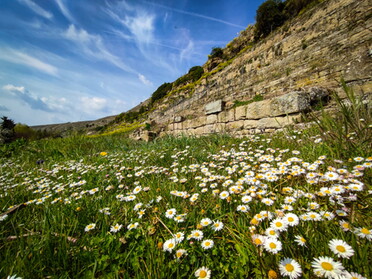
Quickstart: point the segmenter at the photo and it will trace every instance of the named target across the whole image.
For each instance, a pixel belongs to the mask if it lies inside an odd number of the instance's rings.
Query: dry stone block
[[[200,135],[204,133],[204,126],[200,126],[202,127],[196,127],[198,128],[194,129],[195,135]]]
[[[245,120],[244,123],[244,129],[249,129],[256,128],[258,125],[258,120]]]
[[[244,120],[242,120],[238,121],[228,122],[226,125],[226,129],[229,131],[235,131],[239,130],[244,129]]]
[[[245,106],[240,106],[235,108],[235,120],[241,120],[246,118],[246,111],[247,107]]]
[[[221,133],[225,133],[226,131],[226,123],[217,123],[216,126],[216,132]]]
[[[266,117],[268,117],[272,114],[270,113],[271,107],[271,100],[262,100],[264,101],[255,102],[248,105],[247,104],[246,110],[247,108],[246,118],[249,119],[258,119]]]
[[[183,129],[183,125],[182,124],[184,123],[181,122],[179,123],[174,123],[174,129],[177,130],[182,130]]]
[[[207,115],[206,122],[207,126],[209,124],[215,124],[217,121],[217,115],[215,114],[210,114],[212,115]]]
[[[217,121],[220,123],[224,123],[228,122],[227,111],[223,111],[218,114],[217,115]]]
[[[205,107],[205,112],[207,115],[221,112],[223,109],[223,104],[224,104],[222,100],[218,100],[207,104]]]
[[[298,91],[295,91],[273,99],[271,102],[271,116],[277,116],[300,112],[306,110],[310,108],[310,102],[309,98],[306,93]]]
[[[258,120],[258,123],[257,128],[261,129],[276,128],[281,128],[288,125],[293,124],[295,120],[299,118],[299,116],[291,116],[287,117],[279,117],[265,118]]]
[[[204,134],[210,134],[215,132],[216,130],[216,126],[215,124],[211,124],[209,125],[205,125],[204,128]]]
[[[195,128],[197,127],[204,126],[206,123],[206,117],[204,116],[200,117],[198,117],[190,120],[190,126]]]

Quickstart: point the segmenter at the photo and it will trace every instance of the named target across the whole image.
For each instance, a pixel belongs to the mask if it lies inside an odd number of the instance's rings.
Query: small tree
[[[14,139],[14,129],[15,125],[14,121],[5,116],[4,115],[1,119],[2,121],[0,127],[0,143],[9,143],[13,141]]]
[[[274,30],[285,22],[286,18],[283,12],[285,4],[280,0],[268,0],[261,4],[257,10],[256,15],[256,27],[255,36],[256,40],[261,37],[265,37]]]
[[[218,47],[213,47],[215,48],[212,48],[211,54],[208,56],[211,58],[223,58],[223,52],[222,48]]]

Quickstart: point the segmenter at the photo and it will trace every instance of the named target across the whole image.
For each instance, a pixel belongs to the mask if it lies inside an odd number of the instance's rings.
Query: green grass
[[[363,114],[366,106],[354,106],[353,113],[356,119],[344,122],[347,112],[333,118],[333,127],[324,135],[323,128],[330,120],[325,116],[316,120],[318,125],[303,131],[289,129],[282,133],[270,136],[254,136],[238,139],[226,135],[202,137],[167,137],[148,143],[130,141],[124,134],[114,134],[95,138],[78,135],[68,138],[15,143],[10,146],[3,146],[0,161],[0,279],[15,274],[23,278],[196,278],[194,273],[203,266],[211,270],[212,278],[268,278],[269,271],[281,276],[278,264],[286,257],[296,260],[302,268],[301,278],[317,278],[311,265],[315,258],[330,257],[341,264],[347,271],[356,272],[369,279],[372,275],[370,264],[372,226],[370,216],[372,171],[372,157],[365,138],[371,130],[371,123],[367,117],[356,126],[351,124]],[[292,212],[300,218],[298,225],[288,227],[280,233],[279,240],[283,248],[276,253],[255,244],[252,237],[265,234],[275,219]],[[344,240],[355,251],[350,258],[340,258],[329,248],[329,242],[336,239]],[[199,240],[186,238],[197,228],[203,232],[203,240],[214,240],[214,247],[205,251]],[[162,246],[178,232],[183,232],[185,238],[169,253]],[[201,221],[206,218],[223,223],[223,229],[215,232],[212,225],[202,226]],[[353,134],[355,139],[328,136],[339,129],[337,125],[345,126],[342,131]],[[175,209],[182,222],[167,218],[165,214],[168,209]],[[296,244],[296,235],[306,238],[306,248]],[[184,248],[188,254],[176,260],[174,252]],[[349,223],[350,230],[341,229],[340,221]],[[118,224],[123,226],[118,232],[111,232],[111,227]],[[138,222],[138,228],[129,230],[127,226]],[[95,228],[86,232],[86,227],[93,223]],[[249,206],[248,212],[242,212],[242,205]],[[245,196],[250,196],[252,200],[244,204]],[[320,221],[304,219],[317,218],[321,214]],[[224,190],[229,192],[228,198],[224,198]],[[35,164],[40,159],[44,160],[43,164]],[[26,205],[13,211],[19,205]],[[140,219],[139,210],[144,213]],[[339,150],[347,146],[349,150]],[[291,196],[294,202],[288,203]]]

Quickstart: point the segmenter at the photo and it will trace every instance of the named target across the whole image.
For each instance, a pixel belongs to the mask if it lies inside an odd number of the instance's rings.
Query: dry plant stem
[[[13,213],[20,209],[25,207],[27,205],[23,204],[18,204],[20,205],[17,205],[13,207],[7,211],[1,214],[0,213],[0,217],[5,216],[3,215],[8,215]]]
[[[15,240],[20,238],[27,237],[35,235],[39,235],[42,233],[38,232],[32,232],[30,233],[25,234],[18,236],[9,236],[5,239],[10,241],[12,240]],[[67,236],[67,240],[74,243],[79,239]],[[65,236],[57,233],[52,233],[52,235],[57,236],[55,237],[63,236]]]
[[[169,228],[164,224],[160,218],[156,216],[156,218],[168,231],[172,236],[173,234]]]

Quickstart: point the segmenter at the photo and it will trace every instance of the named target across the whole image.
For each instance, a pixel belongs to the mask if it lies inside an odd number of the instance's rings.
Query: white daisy
[[[287,258],[286,258],[279,262],[279,269],[282,276],[287,276],[291,279],[299,278],[301,276],[302,272],[302,271],[301,267],[299,263],[293,259]]]
[[[206,267],[202,266],[204,267],[199,268],[194,274],[198,279],[209,279],[211,276],[211,270],[210,270]]]
[[[122,227],[122,225],[117,224],[113,226],[111,226],[110,231],[110,232],[114,232],[115,233],[119,231],[120,231],[120,230]]]
[[[332,251],[334,253],[339,257],[345,258],[349,258],[354,255],[354,251],[351,246],[346,243],[345,241],[336,239],[334,239],[329,242],[329,247]]]
[[[85,232],[87,232],[94,229],[96,226],[96,224],[94,223],[92,223],[88,225],[85,227]]]
[[[214,241],[209,239],[205,240],[201,243],[202,248],[206,250],[207,249],[211,249],[214,245]]]
[[[274,238],[269,238],[271,237],[267,238],[266,239],[264,243],[264,249],[269,252],[275,254],[282,250],[282,243],[278,240]]]
[[[177,243],[175,239],[173,238],[171,239],[170,239],[166,241],[165,242],[163,245],[163,250],[165,251],[172,252],[174,248],[175,248]]]
[[[222,230],[224,226],[222,222],[220,221],[214,221],[212,227],[212,228],[214,231],[218,231]]]
[[[319,277],[324,276],[322,277],[329,278],[339,278],[339,277],[344,270],[344,268],[340,262],[335,262],[332,258],[328,257],[318,257],[320,258],[315,258],[312,262],[312,266],[314,270],[315,275]]]

